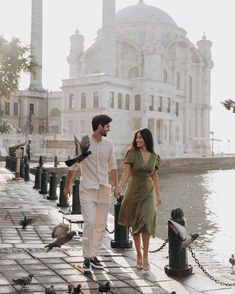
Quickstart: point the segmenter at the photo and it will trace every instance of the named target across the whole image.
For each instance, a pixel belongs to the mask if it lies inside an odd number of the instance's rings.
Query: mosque
[[[163,156],[201,155],[208,154],[210,150],[210,115],[211,105],[210,101],[211,71],[213,64],[211,53],[212,43],[203,35],[202,39],[197,42],[196,46],[188,39],[186,31],[178,26],[171,16],[157,7],[149,5],[142,0],[135,4],[115,12],[115,0],[103,0],[102,25],[93,44],[85,50],[84,45],[84,37],[78,28],[70,38],[70,51],[67,58],[70,69],[69,77],[62,80],[61,91],[52,93],[43,90],[40,72],[36,78],[32,77],[28,91],[20,91],[18,96],[12,99],[10,108],[14,109],[14,103],[21,101],[18,117],[14,118],[15,124],[28,125],[32,132],[42,132],[47,131],[57,133],[75,135],[79,137],[91,132],[91,118],[98,113],[105,113],[112,117],[111,131],[109,135],[116,147],[117,157],[122,157],[136,129],[146,127],[152,130],[156,152]],[[35,30],[31,37],[34,53],[40,62],[42,53],[42,0],[32,0],[32,31]],[[44,116],[48,109],[48,116]]]

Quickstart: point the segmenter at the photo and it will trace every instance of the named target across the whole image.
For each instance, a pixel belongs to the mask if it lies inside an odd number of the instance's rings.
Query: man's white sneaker
[[[90,259],[91,268],[92,267],[96,269],[103,269],[103,266],[97,258],[97,257],[92,258],[94,259]]]

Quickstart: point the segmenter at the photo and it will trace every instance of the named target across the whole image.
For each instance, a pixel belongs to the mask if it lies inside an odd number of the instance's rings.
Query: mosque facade
[[[156,152],[162,156],[205,155],[210,153],[210,112],[211,108],[210,97],[212,60],[211,53],[212,43],[204,36],[194,45],[187,37],[186,31],[178,26],[171,16],[157,7],[149,5],[140,0],[137,4],[115,11],[115,0],[103,0],[102,28],[98,31],[96,41],[88,48],[84,50],[84,37],[77,29],[70,39],[70,51],[67,59],[70,69],[69,78],[62,80],[61,92],[47,93],[48,120],[46,128],[51,132],[74,135],[80,137],[91,132],[91,118],[98,113],[105,113],[113,118],[109,137],[113,140],[118,157],[122,157],[131,141],[135,130],[147,127],[152,131]]]

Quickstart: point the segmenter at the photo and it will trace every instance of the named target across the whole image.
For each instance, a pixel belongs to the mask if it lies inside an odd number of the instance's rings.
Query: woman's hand
[[[157,207],[161,207],[161,198],[159,197],[157,197],[157,199],[156,203]]]

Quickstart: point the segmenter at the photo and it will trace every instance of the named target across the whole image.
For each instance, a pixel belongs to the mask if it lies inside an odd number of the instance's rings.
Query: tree
[[[38,65],[31,54],[31,50],[29,46],[21,46],[21,42],[18,38],[14,38],[9,42],[0,35],[0,99],[3,97],[8,100],[17,93],[19,85],[20,77],[22,72],[36,74],[36,69]]]
[[[1,122],[0,123],[0,133],[10,133],[12,131],[12,127],[7,121],[3,121]]]

